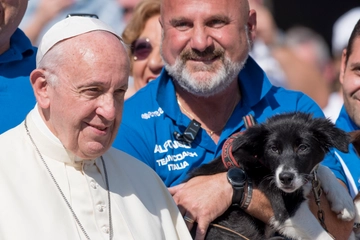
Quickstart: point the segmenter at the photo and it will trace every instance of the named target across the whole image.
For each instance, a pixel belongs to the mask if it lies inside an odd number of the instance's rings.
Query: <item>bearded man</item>
[[[241,117],[251,114],[257,122],[263,122],[266,118],[275,114],[292,111],[311,112],[314,117],[323,117],[323,113],[314,101],[304,94],[272,86],[264,72],[249,55],[251,44],[255,37],[256,21],[256,11],[250,10],[248,0],[162,0],[160,21],[162,28],[162,36],[161,55],[166,65],[160,76],[125,102],[123,120],[116,140],[113,145],[144,162],[156,171],[169,189],[178,205],[190,230],[197,221],[196,239],[204,239],[209,223],[225,212],[232,203],[233,190],[227,179],[227,173],[196,177],[184,183],[189,171],[218,157],[221,153],[223,144],[233,133],[245,130],[245,124]],[[273,214],[270,204],[261,192],[255,187],[249,204],[245,211],[265,222],[269,221]],[[351,234],[351,223],[340,222],[335,229],[341,232],[345,225],[343,236]],[[331,216],[337,217],[330,212],[327,216],[327,221],[331,221]]]

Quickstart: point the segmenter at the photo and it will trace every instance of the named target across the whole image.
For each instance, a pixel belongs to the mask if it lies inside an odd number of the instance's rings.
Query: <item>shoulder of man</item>
[[[158,84],[156,80],[151,82],[141,89],[136,92],[133,96],[126,100],[124,104],[123,117],[122,122],[126,122],[130,121],[131,123],[135,120],[147,119],[150,115],[157,114],[157,111],[159,111],[159,105],[157,101],[157,96]]]

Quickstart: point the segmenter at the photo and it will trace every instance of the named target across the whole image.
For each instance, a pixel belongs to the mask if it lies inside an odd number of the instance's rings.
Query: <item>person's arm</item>
[[[40,0],[38,4],[38,6],[34,14],[25,28],[23,29],[28,38],[30,39],[33,45],[35,45],[42,30],[46,25],[46,24],[54,18],[59,12],[68,7],[72,5],[75,1],[76,0]]]
[[[353,226],[353,221],[343,221],[337,218],[337,214],[330,209],[329,201],[327,200],[332,194],[332,198],[337,198],[343,194],[334,192],[334,184],[326,180],[321,180],[322,186],[325,190],[321,198],[321,207],[325,213],[325,223],[329,231],[338,239],[347,239],[352,230]],[[346,183],[347,178],[343,168],[340,162],[340,155],[334,154],[335,151],[328,153],[322,162],[318,170],[318,177],[321,169],[323,173],[325,169],[331,170],[335,177],[342,187],[343,186],[345,188],[345,192],[349,193],[349,189],[352,185],[348,183],[348,186]],[[315,203],[313,194],[311,194],[310,203],[310,207],[313,213],[317,216],[318,209],[316,203]],[[352,156],[352,151],[350,147],[350,153],[344,155],[351,159],[356,159],[357,157],[355,151]],[[326,195],[326,191],[332,191],[331,194]],[[353,204],[351,197],[350,198],[350,204]],[[320,167],[322,166],[326,166],[326,168]],[[327,186],[323,185],[327,182]],[[320,179],[322,178],[320,175]]]
[[[198,223],[195,240],[200,240],[204,239],[207,230],[210,223],[225,212],[230,207],[233,190],[227,180],[226,173],[220,173],[215,175],[194,177],[187,182],[170,188],[169,189],[183,216],[187,216]],[[348,222],[338,219],[336,213],[332,212],[328,201],[325,194],[321,195],[321,207],[325,214],[325,223],[330,233],[337,239],[348,239],[352,231],[353,221]],[[266,223],[269,223],[270,218],[274,215],[269,201],[263,193],[254,188],[252,200],[246,212]],[[315,217],[317,218],[317,206],[312,192],[309,193],[309,205]],[[193,228],[193,224],[186,222],[189,229]]]
[[[320,199],[320,203],[321,209],[324,213],[325,224],[330,234],[335,237],[336,240],[348,240],[351,233],[353,229],[353,225],[354,221],[345,221],[338,218],[336,213],[331,210],[330,204],[327,198],[325,193],[323,193]],[[312,212],[317,219],[318,213],[318,207],[315,201],[315,198],[313,193],[311,192],[308,197],[309,197],[309,205]],[[340,183],[346,188],[345,184],[341,181],[339,180]]]
[[[231,186],[227,180],[226,173],[220,173],[214,175],[194,177],[187,182],[170,188],[169,189],[183,216],[186,216],[196,221],[198,224],[196,232],[196,240],[200,240],[204,239],[207,230],[210,223],[225,212],[230,207],[233,191]],[[247,210],[249,214],[254,216],[265,222],[267,222],[273,214],[271,206],[265,195],[256,189],[253,189],[253,197]],[[190,230],[193,226],[193,224],[186,222]]]

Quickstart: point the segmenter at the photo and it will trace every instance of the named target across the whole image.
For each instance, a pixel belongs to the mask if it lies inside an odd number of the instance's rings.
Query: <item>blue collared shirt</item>
[[[175,131],[183,133],[191,120],[181,112],[177,103],[173,81],[164,69],[159,77],[140,90],[125,102],[122,121],[119,132],[113,146],[126,152],[145,163],[155,170],[167,186],[174,186],[184,181],[187,177],[189,170],[209,162],[221,154],[222,146],[226,139],[234,133],[245,129],[242,117],[249,114],[253,115],[257,122],[263,122],[267,117],[279,113],[295,111],[301,111],[313,113],[315,117],[323,117],[323,113],[316,103],[304,94],[272,86],[264,72],[250,56],[244,68],[240,73],[238,79],[241,91],[241,100],[237,106],[222,132],[218,144],[215,144],[206,131],[201,129],[192,143],[188,144],[177,141],[174,136]]]
[[[336,150],[336,154],[334,151],[327,155],[322,164],[329,167],[334,173],[336,177],[344,182],[347,186],[352,197],[355,197],[358,192],[360,188],[360,159],[356,152],[354,145],[350,144],[348,153],[344,153]],[[350,132],[360,129],[350,118],[346,111],[345,106],[343,106],[336,122],[336,126],[346,132]]]
[[[29,76],[32,70],[35,69],[37,48],[33,47],[30,41],[20,29],[17,29],[10,39],[10,47],[7,51],[0,55],[0,134],[22,122],[27,114],[35,105],[35,99],[32,87],[30,83]]]

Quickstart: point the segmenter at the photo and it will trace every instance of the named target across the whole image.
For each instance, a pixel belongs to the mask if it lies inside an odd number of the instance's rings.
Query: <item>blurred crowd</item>
[[[250,54],[265,71],[274,85],[304,92],[314,100],[323,110],[326,116],[335,121],[343,104],[342,95],[338,78],[341,55],[349,37],[352,29],[359,17],[360,7],[351,9],[340,17],[333,26],[332,46],[328,45],[323,36],[309,27],[297,24],[283,32],[278,26],[271,10],[271,1],[261,0],[249,0],[251,7],[257,11],[257,36]],[[113,27],[116,32],[122,36],[127,44],[131,45],[130,55],[132,62],[132,71],[129,80],[130,87],[125,98],[129,97],[142,87],[159,75],[163,65],[160,55],[161,28],[158,19],[160,12],[159,1],[149,1],[138,8],[133,16],[135,7],[142,0],[55,0],[51,1],[41,0],[33,0],[28,2],[28,7],[20,26],[35,46],[46,30],[56,22],[72,13],[96,14],[101,20]],[[142,54],[140,58],[133,54]]]
[[[352,30],[359,18],[360,8],[355,8],[343,14],[336,22],[333,27],[332,51],[322,35],[309,27],[297,24],[285,31],[278,28],[271,12],[271,5],[267,4],[270,1],[254,0],[249,0],[250,4],[252,8],[256,9],[258,15],[257,24],[257,37],[251,54],[265,71],[274,85],[304,92],[314,100],[322,109],[326,117],[328,117],[334,122],[338,116],[343,103],[342,94],[340,89],[339,76],[340,61],[343,50],[346,46]]]
[[[119,34],[121,34],[131,16],[133,10],[135,6],[140,0],[64,0],[54,0],[50,1],[42,0],[32,0],[28,2],[28,6],[19,28],[23,29],[26,34],[34,45],[38,45],[41,38],[46,31],[55,23],[66,17],[68,14],[77,13],[95,14],[103,21],[111,26]]]

